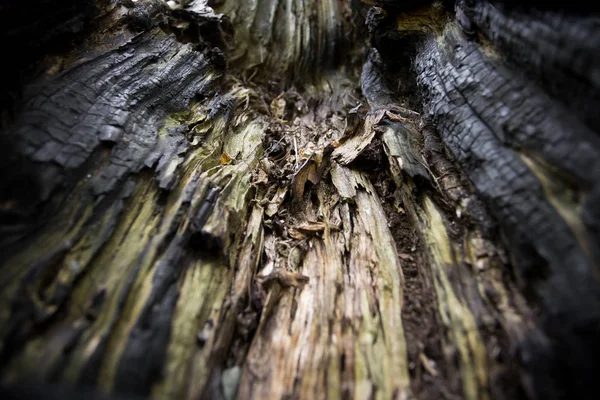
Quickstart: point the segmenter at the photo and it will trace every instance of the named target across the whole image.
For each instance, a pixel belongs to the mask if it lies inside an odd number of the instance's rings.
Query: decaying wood
[[[496,399],[581,397],[594,384],[600,352],[595,338],[600,331],[599,247],[600,140],[598,136],[598,20],[569,10],[559,12],[533,1],[517,7],[509,1],[463,0],[457,2],[300,0],[66,1],[59,6],[38,0],[39,10],[54,11],[27,18],[27,4],[11,2],[0,14],[11,25],[4,35],[10,51],[39,37],[41,45],[12,67],[28,72],[2,92],[2,145],[0,192],[0,338],[0,379],[7,393],[29,383],[31,399],[47,394],[75,396],[92,390],[118,396],[148,396],[154,398],[295,398]]]

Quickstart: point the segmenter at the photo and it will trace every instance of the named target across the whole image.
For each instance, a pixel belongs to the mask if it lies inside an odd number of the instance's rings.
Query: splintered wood
[[[0,242],[8,249],[0,270],[0,376],[3,384],[15,384],[30,379],[162,399],[235,399],[491,399],[507,392],[506,380],[529,388],[531,380],[515,354],[526,339],[547,343],[509,273],[510,260],[484,203],[446,150],[447,144],[463,164],[487,163],[460,152],[465,141],[477,145],[470,135],[472,121],[460,119],[476,109],[465,104],[462,111],[447,100],[448,92],[472,97],[452,57],[475,57],[478,44],[466,41],[439,2],[410,14],[372,7],[368,19],[373,42],[383,50],[366,55],[362,18],[371,2],[234,0],[214,2],[188,1],[106,2],[97,23],[107,28],[85,40],[86,60],[78,63],[82,50],[73,50],[39,82],[26,91],[21,113],[8,134],[25,169],[15,172],[15,179],[29,178],[38,185],[25,197],[0,203],[1,210],[17,221]],[[428,47],[418,52],[419,82],[430,91],[442,129],[441,138],[409,104],[417,102],[384,85],[385,46],[390,37],[403,41],[390,47],[395,51],[422,43],[426,32]],[[468,170],[478,186],[496,200],[504,195],[495,189],[509,178],[490,170],[481,175]],[[566,199],[552,203],[580,238],[586,238],[585,227]],[[533,155],[521,156],[542,179],[546,193],[558,192],[549,172]],[[390,75],[389,84],[410,86],[415,76]],[[478,68],[488,62],[483,55],[467,62]],[[448,50],[454,42],[471,50]],[[452,139],[459,127],[463,142]],[[479,101],[481,115],[489,110]]]

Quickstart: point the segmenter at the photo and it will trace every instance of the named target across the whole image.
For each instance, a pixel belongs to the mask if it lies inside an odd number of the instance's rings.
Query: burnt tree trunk
[[[1,4],[2,54],[9,56],[2,82],[0,213],[0,379],[4,395],[75,396],[87,390],[119,397],[185,398],[532,399],[592,398],[600,363],[600,206],[600,19],[577,0],[558,10],[541,1],[461,0],[454,2],[351,0],[10,1]]]

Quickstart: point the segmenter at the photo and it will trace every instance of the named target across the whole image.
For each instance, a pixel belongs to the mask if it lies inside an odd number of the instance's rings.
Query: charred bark
[[[13,51],[38,38],[39,45],[12,67],[27,72],[3,89],[3,121],[0,191],[0,338],[0,376],[7,395],[18,393],[24,382],[35,382],[29,397],[101,394],[163,398],[437,398],[496,399],[584,397],[594,383],[600,352],[595,339],[600,330],[599,248],[600,144],[598,115],[598,22],[578,2],[561,12],[534,1],[518,7],[510,1],[472,0],[445,2],[271,0],[179,1],[136,1],[40,2],[34,16],[23,3],[9,2],[0,12],[6,23],[4,51]]]

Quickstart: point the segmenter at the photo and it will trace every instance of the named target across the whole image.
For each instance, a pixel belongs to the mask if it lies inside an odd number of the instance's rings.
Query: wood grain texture
[[[13,102],[14,114],[3,115],[0,197],[0,379],[9,396],[28,383],[27,396],[198,398],[514,399],[557,398],[578,393],[593,382],[597,365],[595,338],[599,330],[598,245],[599,141],[595,119],[595,19],[573,13],[493,1],[428,2],[307,0],[173,1],[67,2],[38,24],[22,23],[10,36],[25,41],[45,30],[60,32],[69,20],[89,22],[72,43],[34,56],[38,66]],[[23,5],[13,5],[0,16],[27,15]]]

